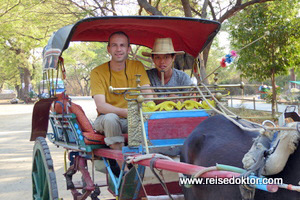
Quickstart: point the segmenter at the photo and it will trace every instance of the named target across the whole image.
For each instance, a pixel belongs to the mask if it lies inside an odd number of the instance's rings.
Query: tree
[[[249,46],[240,52],[240,57],[238,61],[238,69],[242,71],[243,75],[248,78],[263,81],[270,78],[272,82],[272,91],[273,95],[272,102],[272,114],[275,115],[276,93],[276,88],[275,75],[287,74],[290,68],[295,67],[299,67],[300,60],[299,55],[300,48],[299,50],[300,35],[299,33],[300,23],[298,15],[299,7],[299,0],[285,0],[287,1],[271,2],[254,6],[245,10],[239,15],[235,16],[230,22],[231,35],[233,44],[238,50],[256,39],[265,35],[265,37],[257,42]]]
[[[136,0],[140,8],[136,14],[143,15],[161,15],[174,16],[197,17],[215,20],[221,23],[233,16],[244,9],[248,7],[253,5],[276,0],[229,0],[227,3],[222,0],[192,0],[194,1],[184,0],[179,1],[177,0]],[[68,2],[73,3],[76,7],[85,12],[87,16],[94,16],[121,15],[120,8],[118,10],[118,5],[124,4],[124,0],[106,0],[102,1],[92,0],[84,0],[80,1],[72,0],[68,0]],[[206,77],[206,70],[208,57],[211,46],[210,43],[204,51],[203,54],[199,55],[200,60],[202,60],[201,65],[201,71],[202,77]],[[125,2],[130,4],[131,7],[134,7],[134,2],[133,0]]]
[[[68,93],[75,94],[79,94],[79,93],[83,96],[90,95],[90,74],[92,69],[96,67],[105,62],[109,61],[109,56],[106,50],[106,45],[102,43],[90,43],[82,42],[80,43],[76,43],[67,49],[64,53],[64,58],[66,65],[65,64],[67,74],[66,83],[67,81],[67,86]]]
[[[112,15],[122,15],[122,8],[123,10],[125,6],[127,6],[131,8],[131,5],[137,4],[132,0],[100,0],[102,1],[96,0],[80,0],[82,1],[74,0],[67,0],[67,1],[75,6],[85,14],[85,17],[107,16]]]
[[[83,0],[79,1],[75,0],[33,0],[29,1],[13,0],[9,1],[5,0],[0,0],[0,55],[2,59],[0,61],[0,72],[4,72],[0,76],[0,89],[2,84],[12,79],[16,88],[21,88],[22,84],[26,87],[22,90],[20,89],[20,93],[27,91],[32,80],[38,78],[36,71],[40,66],[39,61],[33,53],[33,49],[44,47],[52,32],[61,27],[75,22],[85,17],[94,16],[121,15],[124,7],[130,7],[132,14],[147,15],[160,15],[177,16],[198,17],[217,20],[222,23],[229,18],[238,12],[252,5],[274,0],[229,0],[227,4],[220,0],[195,0],[191,1],[185,0],[135,0]],[[205,60],[201,63],[203,72],[202,76],[204,77],[207,64],[208,55],[211,45],[209,45],[202,55],[198,58]],[[137,52],[132,52],[134,58],[138,58]]]
[[[76,21],[75,17],[76,9],[72,8],[72,4],[68,4],[68,10],[64,10],[59,7],[58,3],[62,3],[67,4],[62,0],[46,0],[42,1],[38,0],[27,1],[15,0],[10,1],[0,0],[1,5],[0,8],[0,55],[2,59],[0,61],[1,66],[0,71],[5,72],[5,73],[0,79],[0,86],[5,82],[11,81],[10,77],[14,77],[14,84],[17,90],[19,98],[22,98],[28,94],[30,88],[33,72],[36,65],[33,52],[34,49],[45,45],[52,32],[62,26]]]
[[[209,55],[206,70],[207,68],[207,74],[209,74],[215,70],[220,64],[220,58],[224,57],[224,55],[228,52],[226,52],[224,47],[220,47],[219,42],[217,37],[212,43],[211,49]],[[232,66],[229,66],[225,68],[221,68],[223,69],[215,72],[219,74],[217,75],[218,81],[219,84],[221,81],[225,81],[228,79],[232,79],[232,78],[234,75],[232,68]],[[209,76],[208,79],[210,83],[213,82],[214,82],[214,76]]]

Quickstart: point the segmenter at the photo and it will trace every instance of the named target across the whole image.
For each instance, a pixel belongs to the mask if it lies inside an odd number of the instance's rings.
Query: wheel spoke
[[[40,187],[41,185],[39,181],[38,174],[35,172],[32,173],[33,181],[33,187],[34,191],[33,192],[40,197],[41,191],[41,187]]]
[[[38,150],[35,155],[34,161],[33,174],[34,182],[34,186],[36,194],[40,197],[41,195],[41,187],[40,172],[41,168],[40,170],[39,165],[40,161],[39,152]]]
[[[45,167],[43,163],[42,156],[41,158],[41,153],[39,150],[37,153],[36,159],[37,157],[36,162],[37,174],[38,184],[39,190],[39,194],[41,197],[42,193],[42,185],[44,181],[45,177],[44,167]]]
[[[43,191],[42,198],[43,196],[43,200],[48,200],[49,198],[49,190],[48,183],[47,179],[44,183]]]
[[[32,199],[37,200],[42,200],[40,196],[37,196],[36,194],[32,196],[35,197]]]

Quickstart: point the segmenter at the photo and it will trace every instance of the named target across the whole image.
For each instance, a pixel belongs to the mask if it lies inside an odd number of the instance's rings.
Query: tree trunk
[[[203,53],[202,53],[198,56],[200,63],[200,75],[201,79],[203,82],[203,83],[207,85],[209,83],[207,78],[205,77],[207,76],[206,72],[206,68],[203,56]]]
[[[191,6],[190,8],[189,0],[181,0],[183,8],[185,15],[185,17],[192,17]]]
[[[203,50],[202,54],[201,52],[199,57],[200,59],[200,75],[202,78],[202,80],[206,77],[207,73],[206,74],[206,69],[208,58],[209,53],[211,46],[212,43],[211,43]],[[208,78],[204,80],[204,84],[209,84],[208,79]]]
[[[19,90],[18,94],[18,98],[20,99],[24,99],[24,93],[25,89],[24,91],[25,86],[24,81],[24,72],[23,68],[19,67],[18,68],[20,76],[20,86],[18,86],[18,92]]]
[[[21,94],[21,89],[19,85],[16,85],[15,88],[17,92],[17,98],[21,99],[20,98]]]
[[[113,15],[116,16],[117,14],[115,8],[115,0],[111,0],[111,4],[113,12]]]
[[[82,96],[85,96],[85,92],[80,80],[78,76],[76,76],[76,79],[78,84],[80,88],[80,92]]]
[[[139,5],[143,8],[149,13],[153,15],[163,15],[161,12],[154,7],[150,5],[147,1],[148,0],[137,0]]]
[[[277,101],[276,98],[276,89],[275,74],[275,69],[272,69],[271,79],[272,83],[272,116],[274,119],[275,115]]]
[[[85,90],[86,96],[89,96],[90,94],[90,86],[89,88],[87,81],[85,85]]]
[[[290,69],[290,80],[292,81],[296,81],[296,76],[295,75],[294,68]],[[296,84],[295,83],[291,83],[291,88],[295,88],[296,86]]]
[[[24,95],[28,95],[29,91],[30,93],[31,87],[31,76],[30,72],[28,68],[25,67],[23,68],[24,72]]]
[[[207,75],[206,70],[207,62],[210,49],[211,45],[211,42],[203,51],[200,55],[200,75],[202,78],[204,84],[209,84],[208,79],[204,79],[206,76]],[[202,9],[201,18],[205,19],[206,17],[207,19],[207,12],[208,0],[205,0],[203,4]]]
[[[85,96],[85,91],[81,84],[80,83],[81,95],[84,96]]]
[[[76,78],[77,82],[80,88],[80,92],[83,97],[85,94],[84,89],[79,79],[78,78],[77,76]]]
[[[76,88],[73,86],[76,85],[71,82],[70,81],[67,77],[66,81],[68,84],[66,86],[66,90],[68,90],[68,94],[73,94],[73,96],[76,92]],[[72,77],[71,79],[73,79]]]
[[[201,18],[207,18],[207,9],[209,1],[210,0],[205,0],[203,4],[201,14]]]
[[[209,54],[209,52],[211,48],[212,42],[208,44],[203,51],[203,59],[205,68],[206,68]]]
[[[89,77],[83,77],[84,85],[85,95],[88,96],[90,95],[90,89],[89,85],[90,79]]]

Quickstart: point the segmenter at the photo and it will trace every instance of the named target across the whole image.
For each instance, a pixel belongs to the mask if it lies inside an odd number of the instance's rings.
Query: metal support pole
[[[145,149],[147,154],[149,154],[149,149],[148,145],[147,138],[144,125],[144,121],[143,116],[142,108],[141,105],[139,109],[141,122],[142,129],[142,133],[144,141]]]
[[[254,110],[256,110],[256,106],[255,97],[253,97],[253,104]]]

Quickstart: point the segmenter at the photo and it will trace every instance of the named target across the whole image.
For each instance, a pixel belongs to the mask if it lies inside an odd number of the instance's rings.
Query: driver
[[[141,62],[127,59],[128,55],[131,50],[129,38],[124,32],[116,32],[109,35],[107,50],[111,56],[111,60],[93,69],[91,73],[91,94],[95,102],[98,114],[98,116],[94,123],[95,130],[105,134],[105,143],[112,149],[121,150],[124,145],[124,138],[122,133],[127,132],[127,102],[122,95],[113,94],[108,91],[109,86],[112,86],[116,88],[132,87],[136,87],[135,75],[140,73],[141,77],[140,86],[149,86],[150,83],[146,72]],[[121,169],[122,163],[118,163]],[[151,90],[146,90],[145,92],[151,92]]]
[[[166,86],[170,87],[179,86],[189,86],[193,84],[189,76],[185,72],[178,70],[173,67],[176,55],[184,54],[184,51],[175,51],[173,45],[171,38],[157,38],[154,43],[153,47],[152,52],[142,52],[142,55],[149,57],[151,56],[154,63],[156,67],[150,70],[146,70],[151,83],[151,86],[158,87]],[[156,88],[155,92],[170,92],[179,91],[179,89],[175,90],[168,89],[166,90],[157,90]],[[174,94],[170,94],[169,97],[174,97],[179,96]],[[158,97],[163,97],[166,96],[162,94]]]

